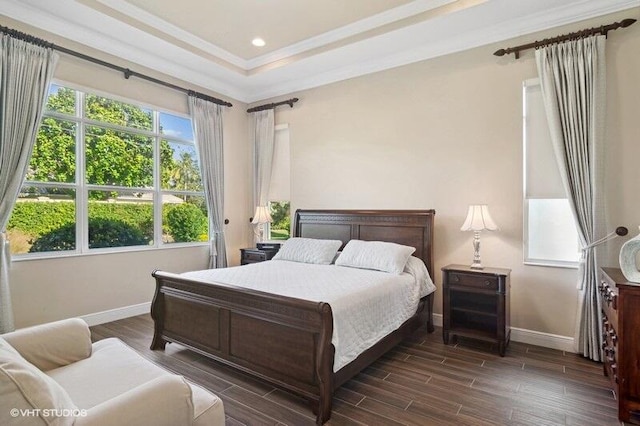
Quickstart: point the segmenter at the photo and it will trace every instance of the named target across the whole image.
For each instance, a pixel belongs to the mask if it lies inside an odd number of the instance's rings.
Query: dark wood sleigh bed
[[[399,327],[338,371],[333,372],[334,348],[332,344],[333,322],[331,307],[327,303],[302,300],[238,287],[221,286],[186,278],[179,275],[155,270],[156,288],[151,310],[155,328],[151,349],[164,349],[167,342],[176,342],[190,349],[289,390],[309,400],[318,424],[322,424],[330,418],[334,391],[426,322],[429,332],[433,332],[433,293],[421,299],[416,314]],[[416,247],[415,257],[422,258],[433,278],[433,223],[435,210],[297,210],[294,221],[294,236],[312,238],[339,239],[345,244],[351,239],[386,241]]]

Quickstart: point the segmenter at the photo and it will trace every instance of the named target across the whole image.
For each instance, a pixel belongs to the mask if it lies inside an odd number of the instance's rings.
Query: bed
[[[164,349],[167,342],[174,342],[298,394],[310,402],[318,424],[324,424],[331,416],[332,392],[422,325],[426,325],[429,332],[433,332],[433,292],[419,299],[415,313],[398,327],[345,365],[334,371],[336,349],[332,343],[334,320],[331,306],[325,302],[311,301],[239,287],[207,282],[197,278],[155,270],[156,288],[151,310],[155,328],[151,349]],[[385,241],[415,247],[415,256],[422,260],[433,278],[433,210],[299,210],[295,212],[293,237],[340,240],[345,243],[351,240]]]

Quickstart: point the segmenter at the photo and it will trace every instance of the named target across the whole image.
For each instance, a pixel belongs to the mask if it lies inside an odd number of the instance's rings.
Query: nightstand
[[[497,343],[500,356],[504,356],[510,337],[510,304],[509,299],[510,269],[494,268],[474,269],[464,265],[449,265],[442,268],[443,274],[443,343],[448,344],[450,335],[456,335],[480,339]]]
[[[263,250],[255,248],[244,248],[240,249],[241,253],[241,265],[260,262],[272,259],[278,251],[277,249]]]

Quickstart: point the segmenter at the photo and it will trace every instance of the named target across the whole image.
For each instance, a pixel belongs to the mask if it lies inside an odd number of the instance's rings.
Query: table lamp
[[[256,225],[254,233],[255,232],[259,242],[263,241],[264,228],[264,224],[273,222],[273,220],[270,214],[268,206],[257,206],[256,209],[255,214],[251,222],[252,224]]]
[[[469,205],[468,212],[465,221],[460,229],[463,231],[474,231],[474,237],[473,241],[474,251],[474,256],[473,263],[469,266],[474,269],[483,269],[480,258],[480,232],[484,230],[493,231],[499,229],[489,214],[488,205]]]

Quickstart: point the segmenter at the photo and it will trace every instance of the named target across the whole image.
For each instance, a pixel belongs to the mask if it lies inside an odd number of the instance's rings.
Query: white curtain
[[[569,198],[583,249],[579,272],[579,297],[576,321],[575,347],[577,352],[596,361],[601,360],[601,313],[597,289],[598,273],[598,263],[595,248],[585,248],[602,236],[604,213],[602,209],[602,163],[605,107],[605,36],[593,36],[545,47],[536,51],[536,59],[551,136],[562,179]]]
[[[227,266],[226,246],[224,228],[224,167],[222,113],[222,106],[193,96],[189,96],[189,110],[191,115],[200,164],[205,195],[208,209],[210,232],[211,236],[209,268],[222,268]]]
[[[49,87],[58,59],[58,54],[51,49],[16,39],[3,33],[0,43],[0,334],[14,330],[14,324],[9,282],[10,252],[9,242],[6,236],[6,227],[29,164],[29,159],[34,145]]]
[[[274,109],[253,112],[253,119],[254,153],[254,199],[255,207],[264,206],[268,208],[269,196],[269,189],[271,178],[274,152],[275,136],[275,118]]]

